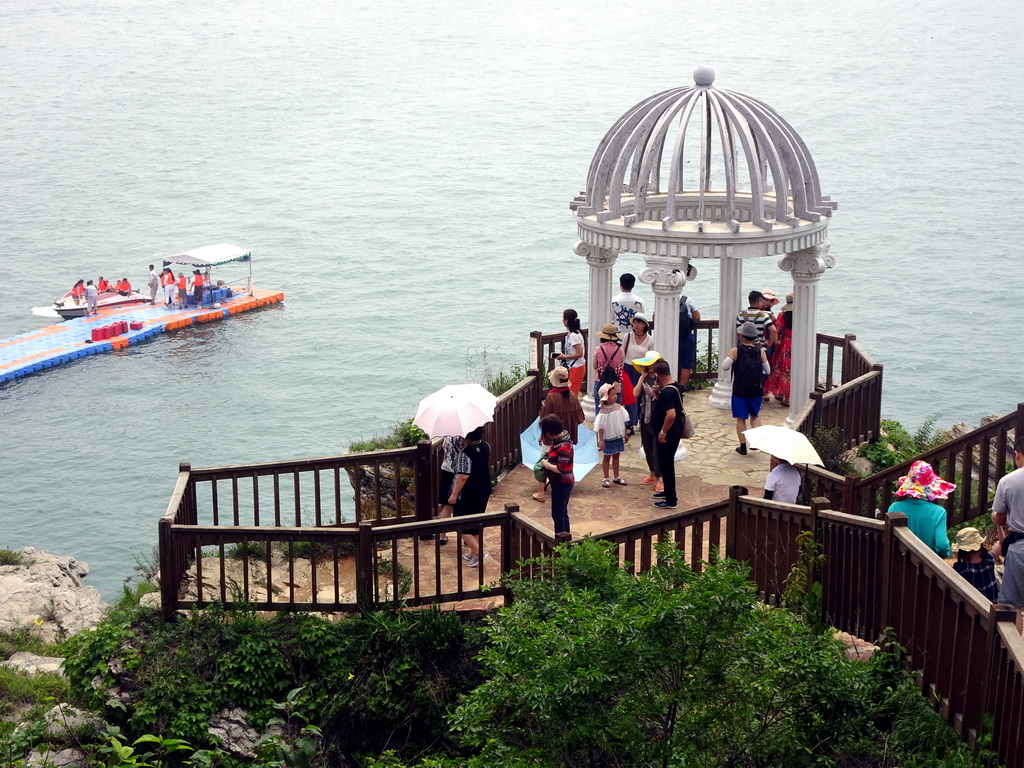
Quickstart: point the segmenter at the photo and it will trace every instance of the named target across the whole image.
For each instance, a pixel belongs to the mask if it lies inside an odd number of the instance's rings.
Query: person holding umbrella
[[[795,464],[810,464],[823,465],[820,457],[804,433],[781,426],[771,425],[763,425],[742,432],[751,447],[771,455],[771,470],[766,480],[764,498],[791,504],[797,504],[802,478]]]
[[[484,425],[492,420],[498,398],[475,382],[461,385],[448,385],[420,401],[413,423],[432,437],[445,436],[438,494],[439,518],[484,513],[491,491],[489,464],[490,447],[482,438]],[[478,529],[463,532],[470,551],[464,557],[473,568],[488,555],[481,556]],[[439,538],[439,544],[447,543],[447,536],[443,533]]]
[[[484,426],[471,430],[462,440],[464,448],[456,456],[453,462],[455,478],[448,502],[453,509],[454,517],[485,513],[491,490],[489,464],[490,446],[482,439]],[[485,552],[481,553],[479,528],[468,528],[463,531],[463,537],[469,550],[468,554],[463,555],[469,567],[477,567],[489,555]]]

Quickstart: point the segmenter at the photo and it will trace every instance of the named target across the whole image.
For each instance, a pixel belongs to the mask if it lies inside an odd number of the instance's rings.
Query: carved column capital
[[[611,267],[615,262],[619,253],[613,250],[592,245],[578,240],[573,250],[576,254],[585,258],[588,264],[592,267]]]
[[[786,254],[778,260],[778,265],[782,270],[792,273],[794,281],[817,281],[826,270],[835,266],[836,260],[829,252],[829,243],[825,242],[808,248]]]
[[[687,265],[679,263],[679,259],[663,259],[656,257],[647,257],[646,265],[640,273],[641,282],[651,286],[652,290],[656,295],[671,296],[678,296],[682,288],[686,284],[685,272],[679,269],[685,270]]]

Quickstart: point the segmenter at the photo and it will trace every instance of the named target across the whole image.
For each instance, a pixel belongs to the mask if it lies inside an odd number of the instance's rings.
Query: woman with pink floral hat
[[[937,476],[930,465],[926,462],[920,460],[913,462],[907,475],[900,478],[898,486],[894,494],[897,500],[890,504],[888,512],[901,512],[907,516],[909,529],[925,544],[943,558],[949,558],[951,553],[947,530],[947,514],[945,508],[934,502],[946,499],[956,488],[955,484],[946,481]]]

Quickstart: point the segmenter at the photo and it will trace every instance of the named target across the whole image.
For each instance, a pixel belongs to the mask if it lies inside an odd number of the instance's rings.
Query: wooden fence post
[[[1024,403],[1019,403],[1017,407],[1014,431],[1014,442],[1024,436]],[[1012,460],[1012,454],[1011,456],[1011,462]]]
[[[850,352],[851,342],[857,339],[856,334],[845,334],[842,349],[842,361],[840,375],[840,385],[845,383],[857,377],[851,374],[851,356]],[[831,382],[826,382],[826,391],[831,388]]]
[[[543,354],[543,344],[542,340],[543,332],[539,331],[531,331],[530,336],[532,341],[531,346],[531,357],[529,364],[531,368],[539,369],[544,365]]]
[[[738,501],[739,497],[747,494],[748,490],[746,487],[735,485],[730,487],[729,492],[729,503],[726,521],[726,557],[733,559],[735,558],[735,547],[738,523],[737,522],[737,515]]]
[[[178,583],[180,579],[179,569],[173,565],[174,558],[173,545],[170,532],[172,521],[165,517],[158,520],[158,543],[160,578],[161,612],[164,620],[170,620],[174,618],[177,607],[177,601]]]
[[[434,501],[436,494],[432,493],[433,479],[431,468],[432,439],[423,439],[417,442],[414,463],[414,500],[415,520],[423,521],[432,519],[434,511]]]
[[[820,529],[819,512],[820,509],[828,509],[830,503],[828,499],[824,497],[816,497],[811,500],[809,524],[814,543],[817,545],[818,549],[823,550],[824,546]],[[816,567],[812,559],[807,577],[808,586],[813,584],[816,579]],[[824,620],[824,607],[822,602],[822,614],[820,618]],[[824,585],[822,585],[822,591],[824,594]]]
[[[843,498],[840,511],[846,514],[857,515],[859,506],[856,499],[856,484],[861,479],[857,476],[846,475],[844,479],[843,494]]]
[[[505,503],[504,508],[506,516],[501,528],[502,532],[501,555],[501,574],[512,572],[519,558],[518,549],[518,542],[514,540],[512,520],[512,515],[520,511],[519,505],[514,503]],[[504,606],[512,604],[513,596],[510,587],[506,586],[507,591],[504,596]]]
[[[356,560],[356,592],[357,602],[361,610],[365,612],[371,608],[374,602],[373,598],[374,554],[372,521],[365,520],[360,522],[358,529],[358,538]]]
[[[984,670],[982,694],[982,712],[992,714],[998,723],[999,714],[997,710],[999,703],[995,700],[998,687],[995,681],[1000,672],[997,668],[999,653],[999,643],[998,624],[1004,622],[1015,623],[1017,615],[1017,610],[1011,606],[1002,604],[991,604],[988,616],[988,621],[986,629],[986,647],[985,651],[987,656]],[[999,728],[994,723],[993,731],[998,732]]]
[[[896,548],[894,529],[907,527],[908,520],[905,514],[897,512],[885,514],[884,522],[881,585],[881,596],[879,618],[879,625],[882,630],[890,626],[891,606],[892,574]]]

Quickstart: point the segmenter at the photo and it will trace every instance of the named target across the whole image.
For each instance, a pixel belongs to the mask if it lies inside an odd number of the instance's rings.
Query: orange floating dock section
[[[284,293],[255,287],[251,295],[243,289],[230,288],[231,296],[218,299],[219,306],[206,306],[175,309],[159,304],[142,303],[102,310],[97,315],[69,320],[0,341],[0,384],[87,356],[103,353],[137,344],[158,334],[200,323],[207,323],[283,301]]]

